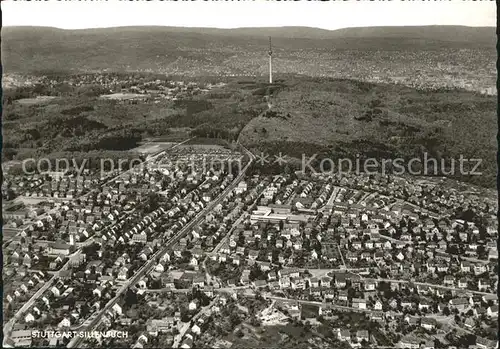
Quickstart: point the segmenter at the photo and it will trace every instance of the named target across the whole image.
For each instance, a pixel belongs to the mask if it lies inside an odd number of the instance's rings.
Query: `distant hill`
[[[266,51],[268,43],[267,36],[273,36],[273,44],[278,52],[283,51],[282,55],[304,50],[309,54],[317,50],[322,52],[330,50],[434,50],[447,48],[494,49],[496,40],[495,29],[491,27],[428,26],[424,27],[391,27],[349,28],[331,31],[322,29],[303,27],[215,29],[210,28],[154,27],[124,27],[76,30],[65,30],[48,27],[2,27],[2,61],[5,72],[31,72],[43,70],[98,70],[102,69],[117,70],[143,70],[160,71],[165,68],[181,73],[192,69],[192,67],[210,63],[213,68],[224,67],[224,60],[236,55],[241,57],[256,55]]]

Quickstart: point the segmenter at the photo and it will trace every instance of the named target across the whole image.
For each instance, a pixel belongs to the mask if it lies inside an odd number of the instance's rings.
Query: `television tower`
[[[272,84],[272,52],[271,37],[269,37],[269,53],[268,51],[269,59],[269,83]]]

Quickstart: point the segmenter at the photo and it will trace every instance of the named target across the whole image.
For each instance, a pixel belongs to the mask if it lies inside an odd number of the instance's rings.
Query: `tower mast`
[[[269,83],[272,84],[272,52],[271,37],[269,37],[269,53],[268,51],[269,57]]]

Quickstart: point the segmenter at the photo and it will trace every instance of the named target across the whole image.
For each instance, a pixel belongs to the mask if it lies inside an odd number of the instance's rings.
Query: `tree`
[[[189,322],[191,318],[191,317],[188,311],[186,310],[185,310],[181,312],[181,321],[185,323]]]
[[[233,328],[237,326],[241,323],[241,319],[239,317],[237,313],[233,312],[232,312],[230,316],[230,321],[232,328]]]

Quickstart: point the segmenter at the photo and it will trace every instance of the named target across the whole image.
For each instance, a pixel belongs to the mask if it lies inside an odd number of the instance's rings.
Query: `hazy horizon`
[[[313,2],[262,2],[258,1],[246,2],[124,2],[118,1],[96,2],[34,2],[4,1],[2,5],[4,27],[21,26],[49,27],[61,29],[84,29],[135,26],[156,26],[227,29],[274,27],[305,27],[329,30],[363,27],[406,26],[448,26],[457,25],[471,27],[496,27],[496,15],[495,2]]]

